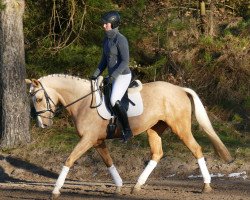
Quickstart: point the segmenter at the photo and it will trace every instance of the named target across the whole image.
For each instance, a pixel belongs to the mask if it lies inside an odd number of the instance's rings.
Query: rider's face
[[[112,30],[111,23],[105,23],[104,25],[103,23],[104,30],[107,31]]]

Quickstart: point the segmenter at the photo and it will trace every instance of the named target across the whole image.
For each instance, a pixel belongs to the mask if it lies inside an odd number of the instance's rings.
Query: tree
[[[210,15],[209,24],[209,34],[211,37],[215,36],[214,27],[214,17],[215,5],[213,0],[210,0],[210,13],[209,17]]]
[[[24,47],[23,22],[24,4],[25,4],[24,0],[1,0],[1,5],[4,5],[0,11],[0,148],[13,148],[19,145],[24,144],[30,141],[29,124],[30,120],[29,115],[30,108],[28,99],[27,97],[25,80],[26,72],[25,66]]]
[[[199,0],[200,10],[200,29],[202,34],[204,34],[206,29],[206,18],[205,20],[206,16],[206,9],[204,0]]]

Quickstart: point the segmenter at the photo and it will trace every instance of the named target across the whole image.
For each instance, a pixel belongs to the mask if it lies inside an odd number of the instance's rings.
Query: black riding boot
[[[122,106],[119,100],[115,103],[115,104],[113,108],[114,112],[122,126],[122,132],[123,138],[125,142],[130,138],[133,136],[132,131],[131,131],[127,115],[126,111]]]

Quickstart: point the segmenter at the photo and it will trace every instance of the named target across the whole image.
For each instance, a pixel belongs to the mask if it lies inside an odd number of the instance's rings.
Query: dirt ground
[[[181,180],[172,179],[168,180],[151,180],[143,189],[139,194],[130,194],[132,183],[125,183],[122,191],[120,195],[114,195],[113,193],[115,188],[111,183],[101,182],[89,182],[67,181],[62,190],[61,193],[60,199],[67,200],[67,199],[78,200],[87,199],[91,200],[98,199],[130,199],[132,200],[143,199],[147,200],[152,199],[188,199],[196,200],[201,199],[208,200],[212,199],[225,200],[241,200],[250,199],[250,184],[249,180],[238,180],[214,179],[213,184],[214,191],[210,193],[206,194],[201,193],[201,180]],[[0,191],[1,199],[5,200],[14,199],[34,199],[41,200],[50,199],[51,192],[53,188],[53,183],[49,182],[10,182],[8,183],[1,183],[0,186],[1,190]]]
[[[215,159],[213,155],[207,155],[207,162],[210,173],[213,174],[212,182],[212,186],[214,190],[210,193],[201,193],[203,182],[195,159],[191,159],[186,155],[178,159],[174,157],[163,158],[149,178],[147,183],[143,188],[139,194],[131,194],[131,189],[142,171],[146,164],[145,159],[131,155],[122,155],[120,159],[116,159],[116,165],[124,182],[124,186],[120,195],[114,195],[115,188],[105,166],[94,150],[88,154],[75,164],[71,169],[67,177],[66,182],[62,189],[60,199],[66,200],[67,199],[77,200],[88,199],[130,199],[134,200],[141,199],[149,200],[150,199],[180,199],[193,200],[200,199],[211,200],[209,199],[241,200],[250,199],[250,182],[249,175],[250,165],[249,161],[237,160],[233,163],[229,165]],[[10,154],[0,154],[0,199],[5,200],[20,199],[31,200],[35,199],[40,200],[50,199],[51,191],[60,171],[66,156],[56,155],[46,155],[46,153],[37,151],[36,154],[30,153],[30,157]],[[122,156],[125,160],[131,158],[128,162],[121,161]]]

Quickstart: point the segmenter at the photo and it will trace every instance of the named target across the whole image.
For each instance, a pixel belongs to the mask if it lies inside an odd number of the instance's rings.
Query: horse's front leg
[[[102,158],[105,164],[108,168],[109,173],[110,173],[113,180],[116,186],[116,192],[117,194],[120,193],[123,182],[116,168],[113,163],[112,159],[104,141],[99,145],[95,147],[97,151]]]
[[[92,147],[94,142],[89,139],[90,138],[84,137],[78,142],[78,143],[73,150],[70,155],[67,159],[57,180],[54,188],[52,194],[52,199],[55,199],[59,197],[60,195],[60,190],[62,187],[65,181],[65,180],[70,168],[78,158],[80,158],[86,151]]]

